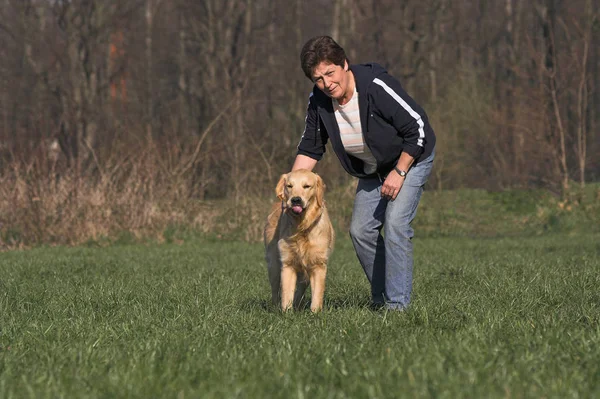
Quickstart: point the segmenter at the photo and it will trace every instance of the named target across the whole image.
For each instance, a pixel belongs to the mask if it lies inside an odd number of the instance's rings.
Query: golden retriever
[[[328,215],[324,199],[325,186],[320,176],[307,170],[301,169],[282,175],[276,187],[276,194],[281,201],[274,204],[268,217],[264,232],[264,240],[268,272],[272,294],[272,301],[275,306],[280,302],[282,311],[288,310],[293,306],[297,309],[309,282],[311,287],[311,311],[316,312],[322,309],[328,258],[333,249],[335,234]]]

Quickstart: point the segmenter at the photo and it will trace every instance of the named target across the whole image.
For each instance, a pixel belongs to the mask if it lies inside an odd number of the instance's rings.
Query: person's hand
[[[395,200],[403,185],[405,178],[401,176],[393,169],[388,175],[383,183],[381,191],[381,196],[391,201]]]

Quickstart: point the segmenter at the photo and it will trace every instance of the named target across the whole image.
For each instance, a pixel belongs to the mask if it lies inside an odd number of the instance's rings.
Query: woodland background
[[[303,129],[307,99],[312,86],[300,70],[299,53],[304,42],[314,35],[329,34],[344,47],[353,63],[378,62],[388,69],[427,112],[438,137],[436,164],[428,186],[439,191],[467,188],[497,191],[511,189],[543,189],[562,197],[600,179],[600,44],[599,0],[459,0],[337,0],[333,1],[217,0],[0,0],[0,247],[43,242],[73,243],[107,236],[125,230],[139,236],[175,225],[211,226],[217,216],[211,201],[228,201],[235,221],[252,207],[256,197],[269,197],[280,174],[289,170]],[[345,188],[353,184],[329,150],[317,169],[331,188]]]

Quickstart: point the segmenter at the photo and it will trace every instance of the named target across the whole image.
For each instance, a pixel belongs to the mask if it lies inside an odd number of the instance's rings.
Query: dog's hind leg
[[[272,305],[277,306],[279,305],[280,301],[281,277],[281,267],[279,261],[268,260],[268,275],[271,288],[272,296]]]
[[[304,275],[299,275],[298,278],[296,286],[296,290],[294,296],[293,305],[295,309],[299,309],[307,287],[308,287],[309,283],[309,282],[305,277]]]
[[[272,296],[272,305],[277,306],[279,305],[280,299],[280,288],[281,284],[279,275],[275,276],[277,277],[271,276],[270,277],[270,281]]]

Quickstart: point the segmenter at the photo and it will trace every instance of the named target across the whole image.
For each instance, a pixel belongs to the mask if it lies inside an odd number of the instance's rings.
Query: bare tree
[[[0,0],[0,158],[3,163],[32,158],[33,148],[50,145],[57,138],[63,154],[60,163],[96,174],[106,160],[124,158],[122,148],[156,149],[156,166],[175,179],[189,179],[195,189],[187,193],[199,199],[227,197],[243,202],[243,193],[250,189],[269,193],[272,179],[291,165],[303,127],[308,95],[313,85],[300,71],[298,56],[301,46],[312,36],[330,34],[346,49],[352,62],[378,62],[388,69],[427,111],[438,136],[436,171],[430,182],[440,188],[473,187],[497,188],[539,186],[568,190],[571,176],[583,185],[600,177],[598,128],[600,58],[598,20],[599,0],[573,0],[567,3],[554,0],[453,1],[443,0],[338,0],[331,2],[256,0],[129,0],[74,0],[68,1]],[[318,170],[338,185],[349,179],[328,151]]]
[[[579,181],[582,188],[585,186],[585,176],[587,152],[587,114],[588,110],[589,84],[588,73],[589,49],[592,36],[592,28],[594,23],[597,18],[597,14],[592,11],[592,4],[591,0],[585,0],[585,15],[589,17],[584,22],[583,28],[575,19],[574,23],[581,37],[582,47],[581,56],[581,60],[575,55],[579,69],[579,82],[577,90],[577,110],[576,114],[578,120],[576,134],[576,155],[579,172]]]

